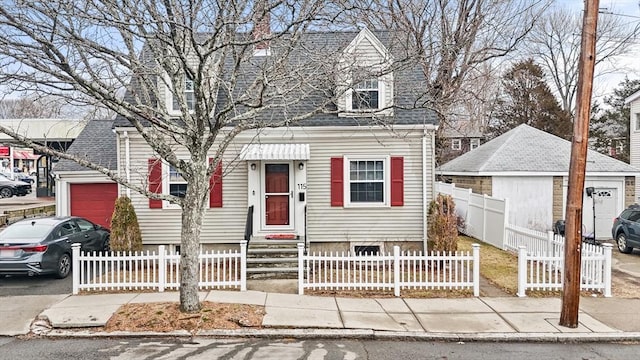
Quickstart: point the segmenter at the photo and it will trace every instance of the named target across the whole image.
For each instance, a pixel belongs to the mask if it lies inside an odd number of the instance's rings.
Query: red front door
[[[289,164],[265,164],[265,215],[266,225],[290,225],[290,197]]]

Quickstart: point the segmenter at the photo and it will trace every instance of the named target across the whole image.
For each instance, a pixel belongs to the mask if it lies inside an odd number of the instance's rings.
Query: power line
[[[604,14],[617,16],[633,18],[638,19],[640,19],[640,16],[636,16],[624,14],[615,13],[608,11],[603,10],[599,10],[599,14]]]

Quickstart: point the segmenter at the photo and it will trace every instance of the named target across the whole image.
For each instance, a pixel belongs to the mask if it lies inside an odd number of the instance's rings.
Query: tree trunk
[[[199,265],[200,240],[202,225],[202,220],[206,211],[205,207],[207,196],[209,182],[205,174],[206,166],[202,169],[196,169],[194,178],[189,182],[182,209],[181,249],[180,270],[180,307],[181,311],[191,313],[199,311],[201,307],[198,295],[198,287],[200,266]]]

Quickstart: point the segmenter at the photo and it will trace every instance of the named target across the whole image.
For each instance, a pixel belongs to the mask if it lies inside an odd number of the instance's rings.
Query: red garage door
[[[110,223],[115,203],[118,193],[118,186],[114,183],[99,183],[95,184],[70,184],[70,215],[83,217],[97,224],[110,228]]]

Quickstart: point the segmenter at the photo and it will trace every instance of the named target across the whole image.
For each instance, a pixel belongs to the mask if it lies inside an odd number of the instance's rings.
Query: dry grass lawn
[[[477,243],[481,244],[480,251],[480,274],[491,283],[509,294],[514,295],[517,293],[518,284],[517,283],[517,256],[487,244],[482,243],[475,239],[465,236],[460,236],[458,242],[458,251],[472,251],[472,244]]]

